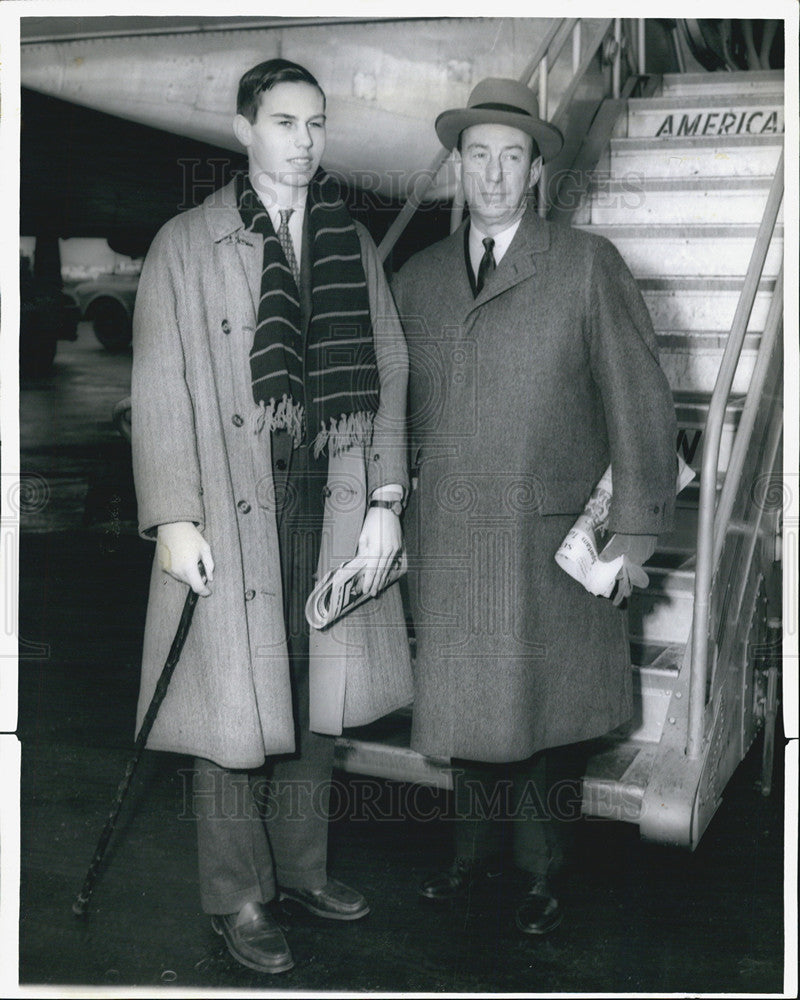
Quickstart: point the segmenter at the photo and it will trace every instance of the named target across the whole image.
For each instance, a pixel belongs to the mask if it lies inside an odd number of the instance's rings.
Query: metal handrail
[[[518,80],[539,93],[540,115],[546,118],[547,90],[547,74],[549,67],[562,51],[568,39],[573,37],[573,77],[566,91],[570,100],[594,53],[581,64],[575,51],[576,39],[579,46],[581,18],[562,18],[553,21]],[[427,193],[433,185],[436,177],[449,156],[451,152],[443,149],[438,152],[420,183],[415,186],[401,210],[385,234],[378,247],[379,258],[383,263],[391,252]],[[602,46],[613,23],[617,43],[614,61],[614,79],[618,83],[620,75],[621,19],[608,19],[608,24],[603,32],[598,48]],[[457,191],[451,209],[451,232],[459,225],[463,211],[463,202]],[[540,199],[540,212],[545,211],[545,174],[543,170],[539,183]],[[563,111],[566,103],[562,100],[559,105],[559,111]]]
[[[423,181],[414,188],[400,211],[378,246],[378,258],[383,263],[391,252],[432,185],[439,171],[452,152],[443,148],[437,154],[431,164]],[[518,78],[520,82],[528,85],[553,40],[567,19],[561,18],[553,22],[548,28],[534,55]]]
[[[737,427],[736,435],[728,463],[724,485],[720,493],[716,508],[712,565],[718,564],[727,534],[727,530],[743,472],[747,449],[759,411],[770,361],[778,334],[783,313],[783,267],[781,267],[775,283],[773,294],[761,339],[747,397]]]
[[[577,66],[573,58],[573,76],[562,94],[557,107],[551,119],[552,123],[558,126],[566,114],[576,90],[593,59],[597,49],[593,52],[587,52],[583,59],[578,58]],[[609,19],[603,34],[603,40],[607,37],[608,32],[612,25],[612,19]],[[615,52],[615,58],[619,57],[619,52]],[[601,39],[600,45],[604,44]]]
[[[714,545],[715,534],[727,531],[727,524],[716,523],[716,495],[721,438],[725,412],[749,321],[783,196],[784,185],[782,152],[772,183],[711,399],[704,435],[703,461],[701,469],[694,599],[694,612],[691,642],[691,666],[688,719],[687,757],[699,757],[703,745],[709,646],[709,612],[711,585],[719,554]]]

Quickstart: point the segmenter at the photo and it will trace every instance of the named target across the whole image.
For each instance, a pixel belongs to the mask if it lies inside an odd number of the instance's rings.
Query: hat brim
[[[453,149],[461,132],[467,127],[480,124],[500,124],[515,127],[529,135],[534,139],[545,162],[554,158],[562,149],[564,142],[563,136],[559,129],[548,123],[524,114],[490,109],[453,109],[440,113],[435,122],[435,129],[440,140],[447,149]]]

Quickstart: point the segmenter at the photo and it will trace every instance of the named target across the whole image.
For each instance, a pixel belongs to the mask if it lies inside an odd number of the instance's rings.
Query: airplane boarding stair
[[[676,447],[698,476],[678,497],[675,524],[648,565],[649,587],[633,594],[628,605],[636,714],[630,724],[600,740],[584,780],[583,812],[589,815],[636,822],[647,839],[694,848],[718,805],[724,786],[763,724],[774,718],[780,609],[773,594],[780,510],[775,494],[781,427],[782,220],[779,191],[770,195],[774,176],[783,168],[783,73],[767,72],[665,74],[658,93],[629,98],[571,223],[605,236],[616,245],[638,281],[657,333],[661,364],[673,390],[679,430]],[[408,749],[410,708],[337,741],[337,765],[348,771],[450,787],[447,762],[425,759]],[[742,333],[741,358],[729,357],[731,390],[717,389],[719,462],[711,454],[703,471],[712,396],[726,349],[737,322]],[[705,528],[709,589],[703,592],[703,618],[695,625],[700,496],[704,477],[714,483],[705,503],[718,522]],[[766,223],[760,240],[766,251],[763,271],[746,276],[768,200],[777,222],[771,235]],[[697,647],[706,640],[711,653],[704,677],[693,670]],[[753,291],[749,321],[739,299],[745,284]]]
[[[646,40],[664,27],[660,20],[637,19],[632,29],[620,19],[553,18],[514,21],[502,68],[478,18],[450,22],[446,57],[426,22],[410,20],[393,29],[414,58],[395,61],[391,84],[373,107],[361,57],[373,51],[372,25],[351,24],[354,46],[329,70],[337,105],[372,134],[395,137],[367,148],[407,167],[414,157],[432,152],[428,99],[440,110],[451,86],[467,93],[467,82],[516,69],[522,82],[537,91],[540,113],[564,132],[565,148],[539,181],[539,214],[604,235],[616,245],[638,281],[655,327],[662,367],[673,390],[678,424],[677,450],[698,474],[678,498],[675,524],[647,566],[649,586],[629,599],[629,617],[635,710],[631,723],[599,741],[585,776],[583,810],[589,815],[635,822],[645,838],[694,849],[713,815],[728,780],[762,726],[765,732],[762,790],[769,790],[780,665],[780,531],[784,496],[780,465],[782,420],[783,74],[780,70],[687,72],[676,25],[669,29],[680,74],[647,74]],[[95,106],[164,127],[186,119],[185,133],[223,143],[221,124],[229,128],[225,31],[153,42],[152,99],[121,91],[106,58],[108,46],[138,45],[137,39],[99,39],[97,59],[89,65],[87,42],[72,39],[50,46],[33,38],[24,52],[27,84],[74,100],[88,88]],[[336,764],[348,772],[451,787],[448,762],[424,758],[409,748],[411,706],[337,740]],[[421,170],[379,247],[381,260],[389,259],[404,228],[422,202],[455,195],[453,160],[440,148],[428,171]],[[325,26],[301,26],[253,32],[249,43],[300,52]],[[173,79],[173,49],[181,52],[186,89],[158,103],[160,73]],[[413,94],[388,127],[383,105]],[[381,158],[369,163],[382,184],[391,174]],[[463,206],[454,197],[450,224],[457,227]],[[427,58],[428,86],[419,84],[419,61]],[[355,73],[352,89],[344,65]]]

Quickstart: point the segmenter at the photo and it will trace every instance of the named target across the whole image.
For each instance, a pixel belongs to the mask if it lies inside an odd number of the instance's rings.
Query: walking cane
[[[134,752],[128,763],[112,804],[108,818],[100,837],[81,890],[72,907],[75,916],[83,916],[99,876],[100,868],[123,803],[150,732],[167,691],[173,673],[182,652],[199,595],[191,588],[187,595],[178,627],[165,663],[135,742]],[[200,571],[205,581],[205,572],[201,562]]]

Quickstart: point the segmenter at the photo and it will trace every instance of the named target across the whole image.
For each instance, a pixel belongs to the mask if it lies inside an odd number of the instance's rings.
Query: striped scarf
[[[356,444],[367,444],[371,438],[373,417],[378,405],[378,374],[374,349],[368,292],[363,268],[358,234],[342,201],[338,183],[320,170],[309,185],[307,204],[309,245],[304,252],[311,255],[312,307],[306,345],[303,340],[299,290],[271,222],[247,175],[239,175],[237,182],[238,207],[245,229],[263,235],[264,249],[260,295],[255,334],[250,357],[253,398],[264,414],[264,423],[270,430],[287,429],[298,447],[308,431],[313,435],[313,452],[316,458],[327,445],[334,456]]]

